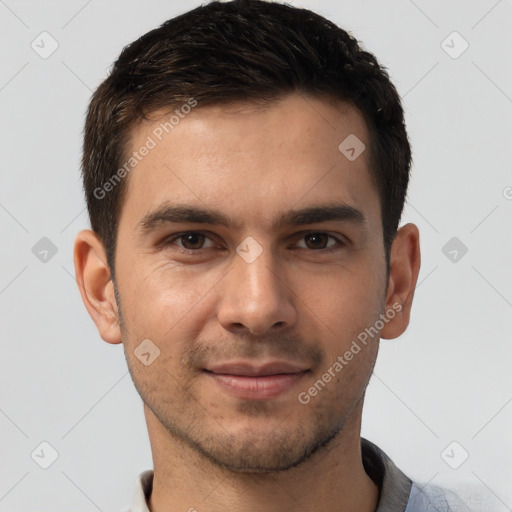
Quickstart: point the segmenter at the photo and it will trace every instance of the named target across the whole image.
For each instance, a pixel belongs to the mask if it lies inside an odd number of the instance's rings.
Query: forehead
[[[365,211],[368,216],[379,215],[378,195],[369,170],[369,134],[364,118],[358,109],[347,103],[329,103],[324,100],[295,94],[261,108],[246,103],[181,109],[179,105],[172,110],[154,112],[148,121],[141,122],[133,129],[128,157],[135,152],[139,154],[136,164],[129,173],[126,193],[121,212],[120,227],[125,220],[133,225],[157,205],[174,201],[224,211],[242,223],[246,220],[264,226],[265,221],[293,208],[326,202],[340,202]]]

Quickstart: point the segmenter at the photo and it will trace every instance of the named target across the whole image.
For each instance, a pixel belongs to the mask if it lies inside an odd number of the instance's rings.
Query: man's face
[[[292,467],[334,436],[359,408],[377,355],[378,335],[367,344],[325,384],[307,404],[297,396],[312,387],[333,364],[350,349],[352,342],[384,312],[387,285],[379,200],[369,169],[369,135],[361,113],[346,103],[336,107],[318,99],[293,95],[261,111],[246,105],[196,108],[159,142],[153,132],[168,116],[135,127],[130,149],[137,150],[151,137],[157,144],[131,173],[119,223],[115,276],[120,300],[123,342],[131,375],[143,401],[168,433],[218,463],[236,470],[259,471]],[[366,145],[366,150],[352,162],[337,148],[351,133]],[[161,353],[150,365],[143,364],[134,351],[147,338]],[[206,222],[207,218],[179,215],[178,208],[188,208],[221,215],[230,225]],[[333,215],[292,217],[300,209],[339,207]]]

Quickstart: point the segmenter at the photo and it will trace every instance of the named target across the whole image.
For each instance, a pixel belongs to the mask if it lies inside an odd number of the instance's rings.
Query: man
[[[374,56],[360,48],[354,38],[325,19],[309,11],[275,3],[251,0],[208,4],[170,20],[126,47],[91,101],[84,130],[83,179],[92,229],[77,234],[74,263],[82,298],[104,341],[123,344],[131,377],[143,400],[155,469],[139,475],[133,511],[332,510],[340,512],[464,510],[450,493],[413,483],[378,447],[360,437],[361,416],[365,392],[376,360],[380,338],[396,338],[406,330],[420,265],[419,233],[412,223],[398,228],[408,183],[411,155],[398,94]]]

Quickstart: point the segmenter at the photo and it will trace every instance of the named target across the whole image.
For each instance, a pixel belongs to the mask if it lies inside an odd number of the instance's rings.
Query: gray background
[[[414,152],[413,178],[403,222],[415,222],[421,230],[423,262],[409,330],[399,340],[382,341],[380,357],[368,390],[362,434],[382,447],[409,476],[420,481],[449,486],[462,492],[471,510],[512,510],[512,392],[510,331],[512,316],[511,172],[512,78],[512,5],[510,1],[293,1],[294,5],[312,8],[353,33],[387,67],[404,101],[407,124]],[[196,6],[197,2],[155,1],[47,1],[0,0],[0,35],[3,55],[0,72],[1,156],[0,221],[1,225],[0,330],[2,353],[0,360],[0,511],[122,511],[130,505],[136,476],[153,465],[140,399],[131,382],[121,345],[112,346],[102,341],[84,307],[75,282],[72,252],[75,233],[88,226],[79,173],[82,129],[88,100],[125,44],[178,13]],[[43,59],[31,46],[33,41],[48,52],[52,43],[42,32],[46,30],[59,45],[53,54]],[[59,455],[47,470],[39,465],[51,462],[51,449],[39,446],[46,440]],[[47,237],[58,249],[43,256]],[[466,40],[470,47],[459,56]]]

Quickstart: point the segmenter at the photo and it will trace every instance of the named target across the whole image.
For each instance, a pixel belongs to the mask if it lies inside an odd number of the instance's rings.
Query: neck
[[[361,455],[360,440],[362,401],[351,413],[340,433],[329,443],[300,465],[287,470],[270,473],[246,473],[234,472],[213,463],[169,434],[150,410],[145,406],[146,418],[151,441],[154,465],[153,489],[149,504],[150,512],[168,512],[171,508],[175,510],[206,512],[219,512],[228,509],[249,512],[280,512],[284,509],[327,510],[346,512],[357,510],[361,512],[374,512],[378,498],[378,488],[364,471]]]

